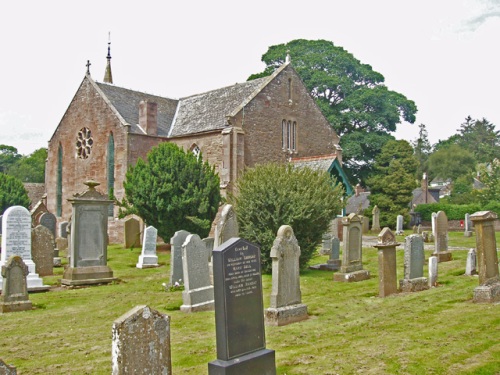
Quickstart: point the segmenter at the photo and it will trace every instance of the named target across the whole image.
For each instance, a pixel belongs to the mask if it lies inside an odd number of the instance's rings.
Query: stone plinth
[[[396,246],[400,244],[395,241],[395,237],[392,233],[389,228],[385,227],[378,236],[378,244],[373,247],[378,248],[379,288],[379,297],[385,297],[397,293],[397,281],[396,258]]]
[[[429,289],[429,283],[428,279],[424,277],[419,277],[421,278],[407,279],[403,279],[399,281],[400,290],[403,292],[416,292],[425,290]]]
[[[281,326],[305,320],[308,318],[307,306],[304,304],[297,304],[278,308],[269,308],[265,310],[265,317],[266,325],[275,326]]]

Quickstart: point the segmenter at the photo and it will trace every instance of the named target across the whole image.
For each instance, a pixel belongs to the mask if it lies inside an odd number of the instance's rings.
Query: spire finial
[[[110,38],[110,31],[108,34],[108,49],[107,60],[107,64],[104,77],[104,82],[107,83],[113,84],[113,82],[111,70],[111,60],[110,47],[111,43]]]
[[[90,68],[91,64],[89,60],[87,60],[87,65],[86,63],[87,70],[86,74],[89,75],[90,75]]]

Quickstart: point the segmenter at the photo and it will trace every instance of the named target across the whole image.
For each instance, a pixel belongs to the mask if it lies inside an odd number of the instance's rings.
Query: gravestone
[[[437,286],[438,272],[438,258],[435,256],[430,256],[428,262],[428,272],[429,276],[428,279],[429,283],[429,287],[435,287]]]
[[[380,221],[380,210],[377,205],[375,205],[372,211],[372,226],[371,230],[374,232],[379,233],[381,229],[380,226],[379,219]]]
[[[0,360],[0,375],[17,375],[17,370],[15,366],[11,366],[7,364],[1,359]]]
[[[470,216],[467,212],[465,215],[464,226],[464,237],[471,237],[472,235],[472,221],[470,220]]]
[[[220,219],[216,226],[215,230],[214,247],[215,248],[221,245],[226,241],[234,237],[239,237],[239,226],[238,226],[236,214],[232,205],[226,203],[222,210]]]
[[[152,226],[148,226],[144,231],[142,249],[141,254],[136,265],[137,268],[153,268],[159,266],[158,261],[158,256],[156,255],[157,235],[157,229]]]
[[[53,214],[49,212],[44,212],[40,217],[39,224],[49,229],[55,239],[56,236],[56,226],[57,220],[54,214]]]
[[[404,217],[401,215],[397,215],[396,231],[396,235],[400,235],[404,234],[404,229],[403,231],[404,223]]]
[[[127,248],[138,247],[140,244],[140,221],[133,217],[130,217],[125,221],[124,226],[124,247]]]
[[[479,286],[474,289],[473,302],[500,302],[500,283],[498,258],[495,233],[495,222],[498,218],[497,214],[491,211],[479,211],[469,217],[473,221],[476,235],[477,264],[479,279]]]
[[[361,217],[362,229],[362,233],[365,234],[369,233],[370,229],[369,228],[369,218],[365,216],[359,216]]]
[[[134,308],[113,322],[112,330],[112,375],[138,374],[155,374],[172,375],[171,360],[170,329],[170,317],[146,306],[142,305]]]
[[[39,225],[31,230],[31,235],[32,239],[31,246],[31,250],[32,258],[36,266],[35,269],[40,276],[46,276],[53,275],[54,257],[54,252],[55,246],[53,234],[51,232],[48,228],[42,225]]]
[[[14,255],[8,259],[6,264],[1,268],[1,273],[3,280],[3,289],[0,298],[0,312],[2,313],[23,311],[32,309],[32,304],[29,300],[27,285],[27,276],[29,272],[28,268],[20,256]]]
[[[410,235],[405,238],[404,251],[404,279],[399,280],[401,292],[415,292],[425,290],[429,288],[427,278],[423,277],[423,271],[425,258],[423,237],[415,233],[414,235]]]
[[[396,247],[398,244],[394,235],[387,226],[380,233],[378,237],[378,243],[374,247],[378,249],[379,288],[379,297],[385,297],[397,293],[397,280],[396,257]]]
[[[477,261],[476,252],[474,248],[471,248],[468,253],[467,255],[466,266],[465,274],[469,276],[477,275],[477,265],[476,267]]]
[[[417,234],[421,234],[422,232],[422,227],[420,223],[417,227]]]
[[[182,293],[183,303],[179,309],[184,312],[194,312],[212,310],[214,309],[214,289],[210,282],[210,277],[208,264],[206,256],[206,245],[197,234],[189,234],[182,246],[182,262],[184,278],[184,290]]]
[[[70,231],[70,251],[69,265],[65,270],[60,284],[72,286],[110,283],[116,280],[113,276],[113,272],[107,264],[108,222],[108,208],[112,201],[107,198],[107,194],[101,193],[94,188],[100,184],[94,181],[88,181],[84,183],[89,189],[80,194],[75,194],[73,198],[68,200],[72,205],[72,217]]]
[[[212,237],[208,237],[201,240],[206,244],[207,257],[207,261],[209,262],[211,261],[212,253],[212,252],[214,248],[214,238]]]
[[[431,223],[432,233],[433,237],[436,237],[436,225],[437,213],[433,212],[431,215]]]
[[[184,230],[181,230],[174,233],[174,236],[170,240],[171,248],[170,271],[170,280],[169,285],[171,286],[175,285],[176,282],[180,284],[184,284],[184,278],[182,258],[182,246],[190,233]]]
[[[68,238],[59,237],[55,239],[56,245],[56,247],[60,252],[69,250],[68,249]]]
[[[1,223],[2,221],[3,215],[0,215],[0,228],[2,227]],[[2,229],[0,229],[0,236],[2,235]],[[1,362],[1,358],[0,360]]]
[[[319,252],[321,256],[322,255],[329,255],[331,251],[331,247],[332,235],[328,233],[324,233],[322,237],[322,246]]]
[[[64,221],[59,223],[59,237],[63,238],[67,238],[68,236],[68,221]]]
[[[440,211],[436,214],[435,225],[435,238],[434,236],[435,250],[432,255],[437,257],[439,262],[446,262],[452,260],[452,255],[448,248],[448,220],[446,215],[444,211]]]
[[[301,300],[299,259],[301,254],[300,247],[294,234],[291,226],[283,225],[278,230],[277,237],[274,241],[270,254],[272,261],[272,286],[270,307],[265,310],[265,320],[267,325],[280,326],[285,325],[304,320],[308,318],[307,307]]]
[[[349,216],[342,218],[343,230],[344,230],[343,237],[343,246],[344,244],[343,253],[342,264],[340,268],[340,272],[334,274],[333,280],[343,282],[355,282],[369,279],[370,275],[369,271],[363,269],[362,260],[362,231],[360,219],[356,214],[352,213]]]
[[[229,375],[233,374],[244,375],[276,375],[275,358],[275,351],[266,349],[265,340],[265,330],[263,310],[260,249],[257,245],[240,238],[232,238],[213,250],[215,310],[216,334],[217,360],[213,361],[208,364],[209,375]]]
[[[27,283],[28,291],[45,291],[49,289],[49,286],[43,285],[43,281],[36,272],[36,266],[32,259],[31,250],[31,216],[28,210],[21,206],[11,206],[4,212],[2,220],[3,233],[2,238],[2,250],[0,258],[0,267],[6,264],[11,255],[17,255],[21,257],[28,268],[29,272],[27,279]],[[0,278],[0,289],[2,289],[2,281]]]
[[[341,264],[341,260],[339,259],[340,255],[340,242],[338,238],[332,236],[330,243],[331,247],[329,252],[330,256],[326,263],[324,264],[313,265],[308,268],[315,270],[332,271],[336,271],[340,269]]]

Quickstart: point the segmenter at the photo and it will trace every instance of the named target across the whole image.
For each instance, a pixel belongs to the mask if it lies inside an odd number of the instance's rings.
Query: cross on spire
[[[90,75],[90,68],[91,64],[89,60],[87,60],[87,65],[86,63],[87,70],[87,74]]]

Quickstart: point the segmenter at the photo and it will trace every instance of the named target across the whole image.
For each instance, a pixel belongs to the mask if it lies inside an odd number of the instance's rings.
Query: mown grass
[[[371,279],[356,283],[334,283],[332,272],[305,270],[301,275],[302,300],[308,307],[310,317],[306,321],[282,327],[266,327],[267,347],[276,351],[277,374],[493,374],[500,373],[500,304],[476,304],[471,302],[473,290],[478,284],[477,277],[464,276],[466,250],[453,250],[453,261],[439,264],[439,286],[424,292],[399,294],[385,298],[378,298],[378,269],[376,248],[365,248],[363,254],[364,265],[371,273]],[[179,311],[182,300],[182,291],[166,292],[161,283],[168,282],[170,255],[168,251],[158,251],[161,267],[153,269],[139,269],[135,267],[140,250],[109,246],[109,263],[119,281],[110,285],[71,289],[57,287],[63,269],[56,269],[54,276],[44,278],[45,283],[55,286],[51,292],[30,294],[34,310],[0,315],[0,356],[5,362],[16,366],[19,374],[109,374],[111,370],[111,328],[114,320],[135,306],[145,304],[171,317],[171,349],[174,374],[208,374],[207,363],[216,358],[214,312],[186,314]],[[271,275],[263,275],[264,306],[268,308],[271,289]],[[403,275],[403,250],[398,250],[398,279]],[[316,256],[311,263],[326,263],[326,256]]]

